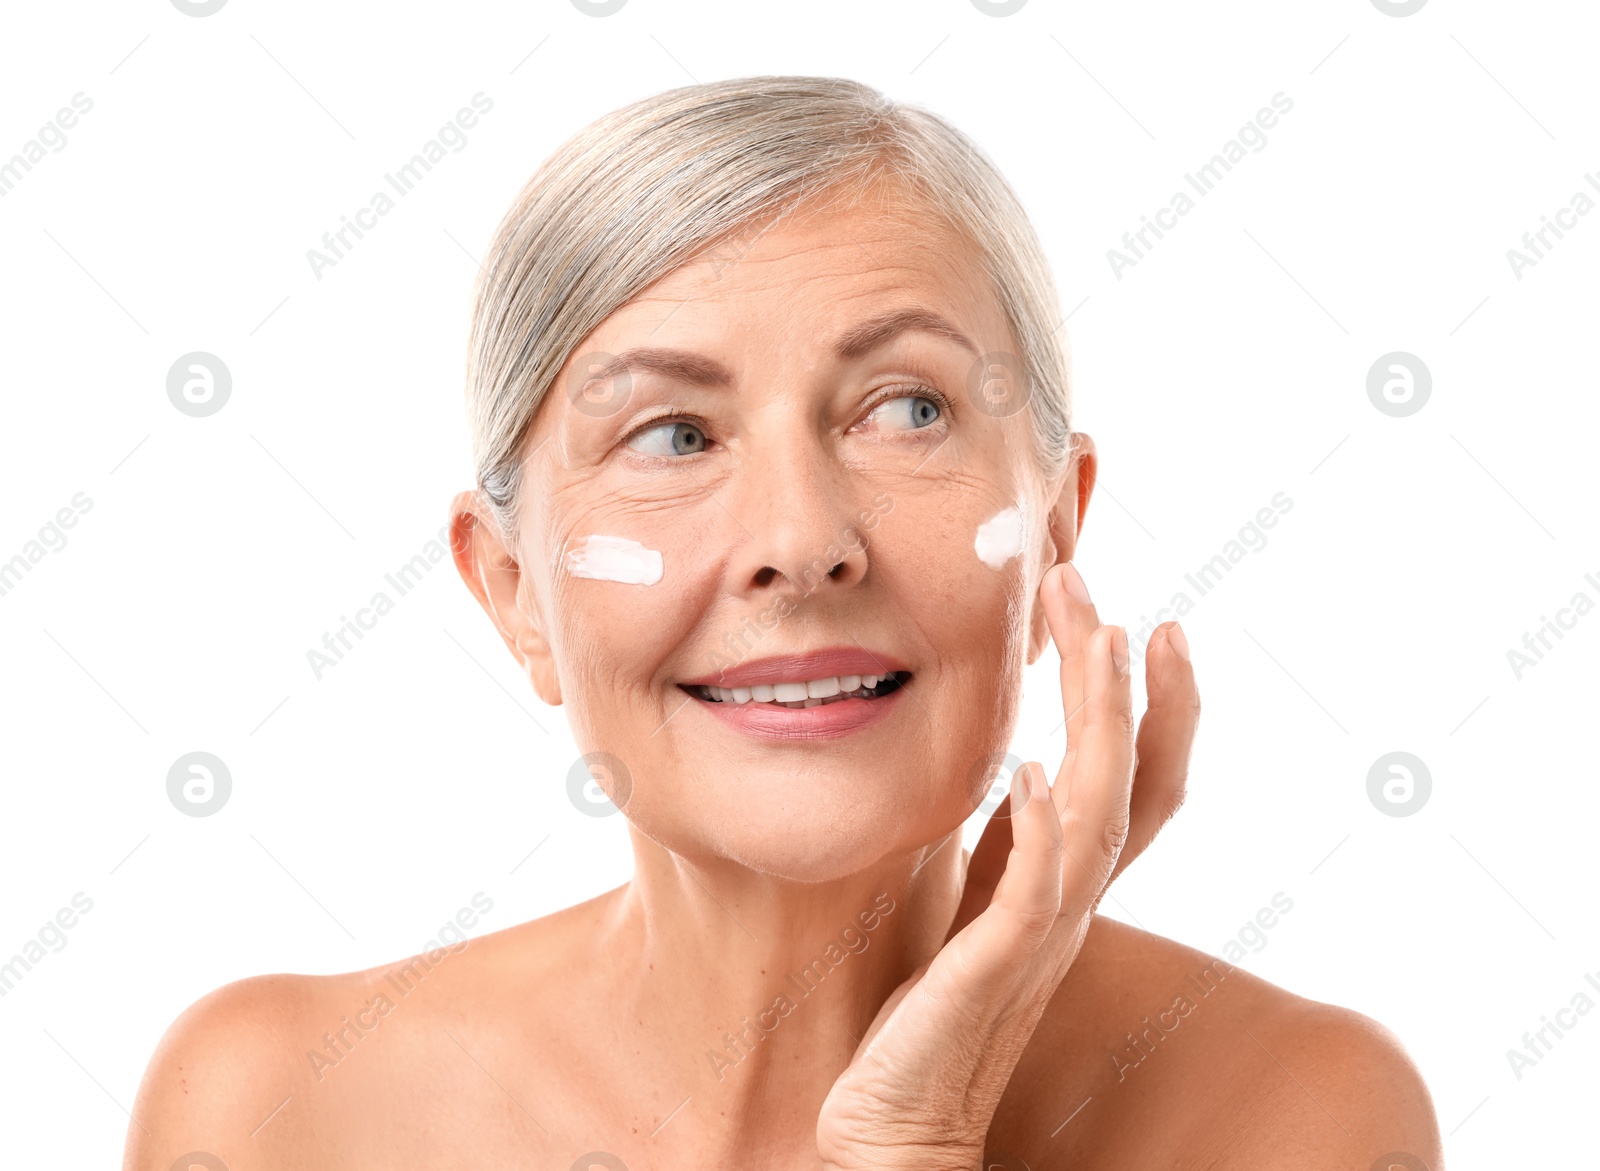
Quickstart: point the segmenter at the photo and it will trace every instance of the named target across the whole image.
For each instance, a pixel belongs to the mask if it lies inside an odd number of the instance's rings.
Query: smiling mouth
[[[890,694],[904,686],[913,674],[908,671],[898,671],[882,675],[836,676],[804,681],[791,681],[731,688],[698,684],[680,685],[688,694],[708,703],[797,710],[824,706],[848,699],[874,700]]]

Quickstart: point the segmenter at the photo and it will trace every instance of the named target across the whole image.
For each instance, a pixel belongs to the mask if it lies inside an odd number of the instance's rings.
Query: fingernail
[[[1064,572],[1062,576],[1063,583],[1071,597],[1081,604],[1089,604],[1091,600],[1084,581],[1072,563],[1068,562],[1064,566]]]
[[[1050,788],[1041,770],[1035,781],[1030,783],[1030,791],[1032,799],[1036,802],[1048,802],[1051,797]],[[1039,766],[1029,765],[1030,771]]]
[[[1190,649],[1181,625],[1175,624],[1168,629],[1168,642],[1176,653],[1185,661],[1190,661]]]
[[[1126,632],[1123,627],[1114,627],[1111,639],[1111,652],[1114,666],[1120,678],[1127,678],[1129,674],[1129,655]]]
[[[1012,778],[1011,786],[1011,809],[1014,814],[1020,811],[1030,798],[1029,769],[1025,765],[1016,770]]]

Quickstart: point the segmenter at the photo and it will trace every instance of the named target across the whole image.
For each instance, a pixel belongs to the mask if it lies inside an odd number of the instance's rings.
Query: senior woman
[[[479,487],[454,501],[453,552],[461,574],[544,702],[563,705],[595,777],[626,816],[637,861],[633,881],[574,908],[483,937],[434,968],[378,1034],[328,1069],[306,1060],[332,1022],[387,997],[386,966],[343,976],[245,979],[196,1002],[169,1030],[140,1089],[126,1167],[162,1171],[204,1151],[234,1170],[429,1167],[888,1169],[1154,1167],[1439,1168],[1437,1129],[1427,1091],[1394,1037],[1359,1014],[1298,998],[1213,957],[1094,914],[1108,881],[1149,843],[1181,799],[1199,704],[1186,641],[1174,622],[1156,629],[1144,658],[1150,706],[1135,730],[1126,632],[1102,623],[1072,559],[1097,472],[1093,443],[1071,430],[1059,308],[1042,250],[1015,195],[981,150],[942,119],[844,79],[761,76],[669,91],[603,117],[562,146],[535,174],[497,231],[475,296],[467,392]],[[1058,653],[1068,752],[1053,782],[1038,763],[1023,767],[970,859],[960,848],[961,826],[984,799],[1017,720],[1022,671],[1050,642]]]

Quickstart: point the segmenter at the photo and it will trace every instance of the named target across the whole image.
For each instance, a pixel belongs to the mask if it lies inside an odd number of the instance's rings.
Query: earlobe
[[[462,580],[485,611],[542,700],[553,707],[561,703],[559,684],[549,643],[535,621],[522,570],[512,551],[507,549],[494,516],[480,492],[470,490],[456,495],[451,506],[451,553]]]

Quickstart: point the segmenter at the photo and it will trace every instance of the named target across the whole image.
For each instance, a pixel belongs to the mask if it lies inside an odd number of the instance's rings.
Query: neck
[[[960,828],[925,846],[888,856],[859,872],[823,883],[805,884],[758,873],[733,863],[691,861],[633,830],[637,874],[615,903],[606,934],[607,983],[627,1017],[658,1100],[674,1105],[691,1097],[698,1107],[683,1127],[705,1126],[734,1145],[760,1136],[765,1146],[789,1129],[795,1142],[811,1133],[824,1098],[890,993],[941,948],[960,899],[964,870]]]

